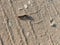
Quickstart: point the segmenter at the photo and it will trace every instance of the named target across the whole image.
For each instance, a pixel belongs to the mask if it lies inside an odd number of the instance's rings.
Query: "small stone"
[[[53,19],[51,19],[50,22],[51,24],[53,21]]]
[[[28,8],[27,4],[24,4],[24,8],[27,9]]]
[[[12,23],[10,19],[9,22],[9,26],[12,26]]]
[[[53,24],[52,27],[56,27],[56,24]]]
[[[26,35],[29,36],[30,34],[28,31]]]
[[[31,4],[30,0],[28,2],[28,4]]]
[[[55,21],[50,24],[52,27],[56,27]]]

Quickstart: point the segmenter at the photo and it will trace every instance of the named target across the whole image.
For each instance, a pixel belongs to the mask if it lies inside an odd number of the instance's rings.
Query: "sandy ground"
[[[60,0],[0,0],[0,45],[60,45]]]

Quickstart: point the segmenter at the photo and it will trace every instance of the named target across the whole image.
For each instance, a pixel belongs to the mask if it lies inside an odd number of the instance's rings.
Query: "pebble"
[[[29,36],[30,34],[28,31],[26,35]]]
[[[33,6],[30,0],[28,1],[28,5]]]
[[[27,4],[24,4],[24,8],[27,9],[28,8]]]
[[[9,26],[12,26],[12,23],[10,19],[9,22]]]
[[[50,25],[53,27],[56,27],[56,24],[54,20]]]
[[[28,2],[28,4],[31,4],[30,0]]]

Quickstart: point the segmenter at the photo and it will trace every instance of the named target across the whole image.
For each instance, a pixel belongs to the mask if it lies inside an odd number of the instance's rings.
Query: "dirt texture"
[[[60,45],[60,0],[0,0],[0,45]]]

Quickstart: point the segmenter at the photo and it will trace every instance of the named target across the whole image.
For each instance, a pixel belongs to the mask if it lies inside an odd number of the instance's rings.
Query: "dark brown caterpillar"
[[[27,15],[22,15],[24,16],[18,16],[18,18],[20,18],[22,20],[33,20],[33,18],[32,17]]]

